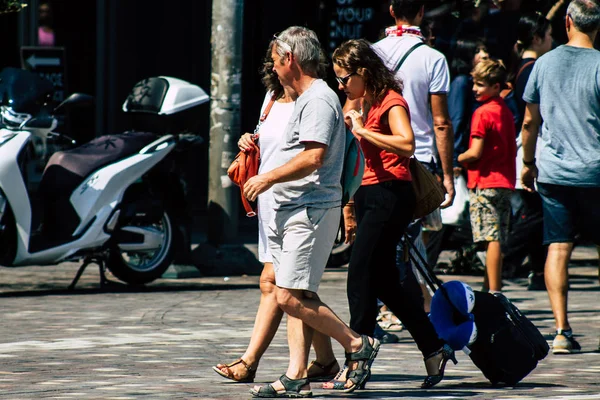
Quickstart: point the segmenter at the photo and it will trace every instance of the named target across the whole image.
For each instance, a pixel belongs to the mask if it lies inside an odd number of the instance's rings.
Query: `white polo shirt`
[[[437,155],[429,94],[447,94],[450,86],[450,77],[448,65],[445,56],[440,52],[426,45],[417,48],[407,58],[396,75],[404,84],[403,96],[409,105],[412,126],[415,136],[416,147],[415,155],[418,160],[424,162],[431,162]],[[389,68],[393,71],[404,54],[416,44],[423,40],[417,36],[413,35],[405,35],[401,36],[389,36],[374,44],[373,47],[381,57]]]

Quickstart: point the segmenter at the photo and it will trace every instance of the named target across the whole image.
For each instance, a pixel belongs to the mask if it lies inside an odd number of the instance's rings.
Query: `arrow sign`
[[[60,47],[21,46],[21,68],[35,72],[42,77],[51,81],[55,89],[53,101],[59,102],[63,100],[67,89],[65,48]]]
[[[39,66],[60,66],[61,62],[60,58],[48,58],[36,57],[34,53],[28,58],[26,59],[27,63],[34,69],[36,69],[38,65]]]

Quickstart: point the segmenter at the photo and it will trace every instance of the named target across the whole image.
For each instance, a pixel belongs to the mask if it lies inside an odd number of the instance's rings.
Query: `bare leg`
[[[256,369],[260,360],[276,334],[282,318],[283,312],[277,303],[276,293],[275,276],[272,263],[265,263],[260,279],[261,299],[257,313],[251,339],[248,347],[241,358],[249,365]],[[314,332],[313,337],[313,344],[318,362],[322,365],[329,365],[336,359],[332,349],[331,338],[318,332]],[[242,377],[249,373],[243,364],[238,364],[228,368],[224,364],[220,364],[216,366],[226,373],[226,367],[230,370],[235,376]],[[333,368],[333,373],[337,373],[337,369]],[[319,370],[314,373],[322,372]]]
[[[299,319],[288,315],[288,330],[287,334],[290,353],[290,361],[287,372],[287,376],[292,379],[306,378],[307,376],[308,357],[314,329],[305,324]]]
[[[492,241],[487,244],[486,266],[487,274],[488,278],[489,290],[493,292],[500,292],[502,288],[502,256],[500,242],[498,241]]]
[[[316,361],[323,365],[327,365],[333,362],[336,358],[332,348],[331,338],[315,330],[312,339],[312,344],[316,354]]]
[[[332,338],[339,342],[347,353],[358,352],[362,347],[363,342],[361,336],[350,328],[326,305],[314,293],[306,291],[279,288],[277,292],[278,302],[280,306],[288,316],[299,318],[307,325],[327,336]],[[358,363],[353,361],[348,364],[348,371],[352,371],[359,367]],[[349,387],[353,384],[348,381],[344,387]]]
[[[261,298],[249,346],[241,358],[249,365],[256,369],[261,358],[273,339],[277,331],[283,315],[283,311],[279,308],[276,295],[277,286],[275,284],[275,276],[272,263],[265,263],[260,279]],[[231,367],[226,367],[223,363],[216,366],[225,373],[227,368],[236,376],[245,376],[249,372],[243,364],[238,364]]]
[[[277,287],[275,284],[275,275],[272,263],[265,263],[260,279],[261,299],[254,326],[249,346],[242,357],[245,361],[251,365],[257,364],[274,337],[280,324],[283,314],[277,303],[276,293]]]
[[[545,266],[545,281],[550,301],[556,324],[556,328],[566,330],[570,328],[567,316],[568,278],[568,265],[573,247],[573,243],[553,243],[549,245],[547,260]]]
[[[325,304],[316,296],[312,293],[299,290],[280,288],[277,291],[277,299],[280,306],[287,315],[301,319],[306,324],[321,333],[334,339],[340,343],[347,353],[357,351],[362,347],[362,340],[360,335],[353,331]],[[305,297],[305,293],[310,297]]]
[[[290,360],[286,374],[287,377],[293,380],[307,377],[307,371],[308,359],[311,341],[314,331],[312,328],[305,324],[299,319],[288,315],[287,320],[287,332],[290,355]],[[285,389],[279,380],[271,384],[275,390],[281,390]],[[307,383],[301,389],[309,389],[311,385]],[[260,389],[260,385],[253,388],[258,392]]]

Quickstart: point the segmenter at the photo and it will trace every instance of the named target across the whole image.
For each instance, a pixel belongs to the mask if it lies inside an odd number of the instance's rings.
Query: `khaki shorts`
[[[284,209],[276,210],[275,216],[271,221],[268,231],[269,246],[272,256],[277,286],[282,288],[306,290],[317,293],[318,288],[334,243],[340,223],[341,212],[340,207],[324,209],[310,207],[308,208]]]
[[[511,211],[511,205],[510,201],[513,191],[509,189],[501,188],[477,189],[469,189],[469,207],[473,238],[474,243],[496,241],[505,242],[508,234]]]

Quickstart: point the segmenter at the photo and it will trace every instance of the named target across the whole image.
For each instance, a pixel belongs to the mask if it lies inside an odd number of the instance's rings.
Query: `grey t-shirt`
[[[596,50],[563,45],[540,57],[534,66],[523,95],[523,100],[528,103],[539,104],[543,122],[541,135],[538,139],[539,157],[537,164],[539,171],[538,182],[569,186],[592,187],[600,187],[600,52]]]
[[[273,185],[273,191],[276,208],[293,208],[302,206],[320,208],[330,208],[340,206],[342,195],[340,180],[342,172],[345,143],[345,128],[342,109],[338,97],[323,80],[317,79],[312,84],[310,88],[297,98],[295,107],[281,140],[283,140],[281,151],[273,155],[277,160],[276,165],[282,166],[303,151],[305,142],[317,142],[328,146],[323,165],[304,178],[297,180]]]

